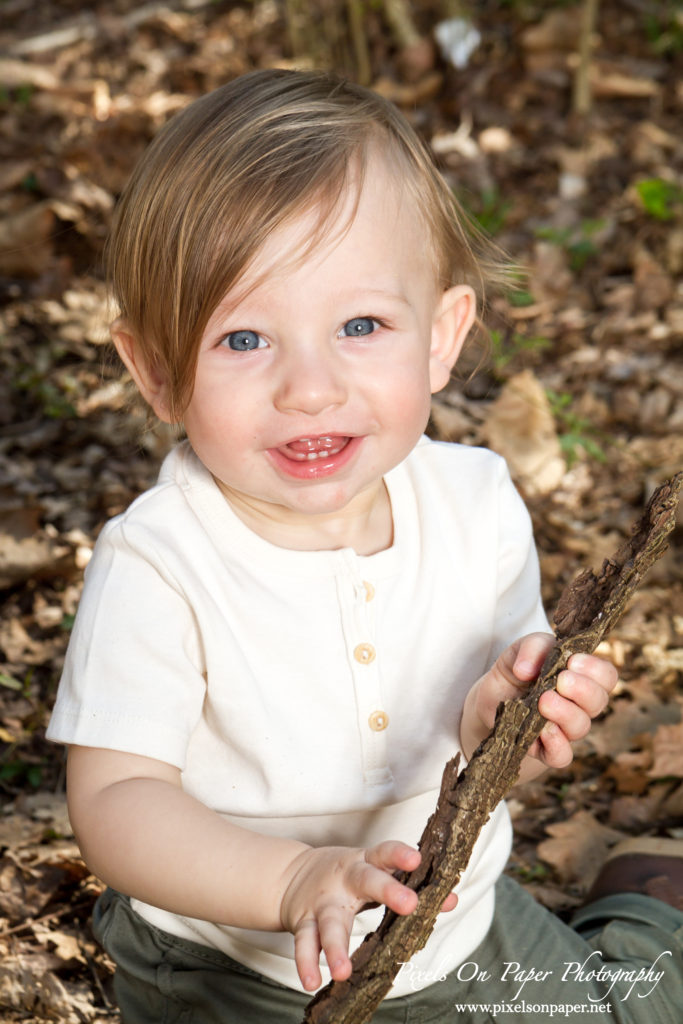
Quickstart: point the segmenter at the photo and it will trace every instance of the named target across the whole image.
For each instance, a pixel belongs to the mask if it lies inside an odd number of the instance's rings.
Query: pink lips
[[[296,439],[284,445],[269,450],[269,454],[275,465],[287,475],[296,479],[309,480],[331,475],[336,472],[348,462],[360,445],[362,438],[339,435],[322,435],[314,437],[304,437]]]

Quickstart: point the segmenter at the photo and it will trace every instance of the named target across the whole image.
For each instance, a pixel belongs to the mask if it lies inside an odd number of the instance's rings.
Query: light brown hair
[[[238,282],[271,231],[305,209],[318,207],[320,231],[325,227],[353,173],[360,182],[371,147],[378,145],[388,164],[415,203],[429,235],[439,284],[444,290],[456,283],[470,283],[482,300],[485,284],[503,279],[506,273],[498,251],[469,227],[456,199],[435,167],[429,152],[399,110],[377,94],[330,73],[269,70],[245,74],[189,105],[159,132],[135,169],[117,207],[107,251],[107,263],[114,299],[147,364],[165,380],[172,416],[178,421],[191,396],[199,345],[208,320],[223,297]]]

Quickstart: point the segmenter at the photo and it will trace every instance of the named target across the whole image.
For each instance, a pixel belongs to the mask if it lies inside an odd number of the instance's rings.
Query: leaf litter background
[[[683,466],[683,136],[683,15],[680,4],[602,0],[590,70],[594,104],[588,117],[571,112],[581,7],[514,0],[453,5],[425,0],[406,5],[411,22],[395,17],[396,4],[367,0],[354,38],[351,2],[325,0],[317,5],[181,0],[158,4],[2,1],[0,32],[0,759],[0,1021],[117,1021],[110,991],[111,967],[89,936],[88,918],[100,885],[81,862],[65,814],[63,752],[45,743],[44,733],[90,550],[101,526],[151,483],[172,437],[148,426],[106,348],[108,312],[99,261],[112,208],[138,154],[165,119],[196,96],[251,68],[293,64],[332,66],[364,79],[399,103],[424,136],[470,212],[526,269],[516,292],[490,303],[491,347],[483,366],[473,351],[461,379],[434,402],[431,432],[436,437],[490,446],[505,455],[534,518],[548,610],[579,568],[598,565],[620,542],[656,485]],[[546,905],[562,914],[579,903],[608,848],[627,835],[683,836],[683,590],[680,519],[668,553],[652,571],[604,650],[620,667],[621,683],[610,709],[578,747],[573,765],[511,795],[516,840],[509,870]],[[433,29],[446,16],[469,12],[482,38],[464,67],[456,68],[435,46]]]

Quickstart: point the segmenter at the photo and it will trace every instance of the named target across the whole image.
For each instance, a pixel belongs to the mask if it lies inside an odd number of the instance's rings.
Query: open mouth
[[[304,481],[310,481],[335,474],[349,463],[362,444],[363,436],[335,435],[320,435],[313,437],[303,437],[295,439],[285,444],[269,450],[270,458],[278,469],[288,477]]]
[[[278,449],[286,457],[299,461],[313,461],[323,458],[329,458],[339,454],[348,443],[351,438],[336,436],[321,436],[313,438],[300,438],[285,445]]]

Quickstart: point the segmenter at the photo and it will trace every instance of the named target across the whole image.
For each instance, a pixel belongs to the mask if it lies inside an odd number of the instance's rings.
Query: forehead
[[[256,253],[232,293],[242,296],[274,277],[283,277],[302,268],[317,266],[355,248],[359,271],[377,263],[384,264],[387,273],[400,264],[412,267],[418,276],[424,271],[429,279],[437,277],[432,241],[411,189],[407,188],[381,154],[376,150],[370,153],[363,168],[357,163],[351,167],[344,188],[335,196],[322,194],[311,199],[274,231]]]

